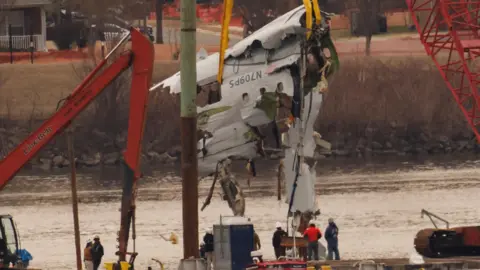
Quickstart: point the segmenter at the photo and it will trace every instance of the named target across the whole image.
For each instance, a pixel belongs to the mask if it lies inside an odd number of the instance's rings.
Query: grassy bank
[[[50,116],[55,110],[58,102],[69,95],[82,80],[92,66],[81,62],[62,62],[60,63],[38,64],[30,64],[0,65],[0,116],[13,120],[26,120],[32,118],[40,119]],[[163,78],[176,72],[179,67],[179,63],[175,62],[156,62],[154,69],[153,80],[158,81]]]

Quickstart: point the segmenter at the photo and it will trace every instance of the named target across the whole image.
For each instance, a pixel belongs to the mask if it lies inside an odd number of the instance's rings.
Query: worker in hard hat
[[[319,260],[318,251],[318,241],[322,236],[322,234],[320,230],[316,227],[315,222],[313,220],[309,222],[309,226],[304,232],[303,236],[307,239],[308,243],[307,252],[309,261],[313,259],[317,261]]]
[[[283,257],[286,256],[286,248],[281,246],[281,243],[282,237],[288,236],[286,232],[282,229],[282,225],[280,222],[276,222],[276,229],[273,235],[272,239],[272,243],[274,250],[276,259],[283,256]]]
[[[207,270],[209,270],[213,269],[214,255],[214,237],[213,233],[211,229],[208,229],[205,235],[204,236],[203,241],[205,244],[205,254],[207,262]]]
[[[334,255],[335,256],[335,260],[340,260],[340,257],[338,247],[338,233],[339,231],[337,226],[333,219],[334,218],[329,218],[328,221],[329,225],[325,231],[325,238],[327,242],[328,247],[327,245],[328,253],[327,258],[328,260],[332,260]]]
[[[103,246],[100,241],[100,238],[97,234],[95,237],[94,235],[94,241],[91,252],[92,253],[92,257],[94,268],[92,269],[96,270],[98,269],[101,263],[101,261],[104,255],[104,250]]]

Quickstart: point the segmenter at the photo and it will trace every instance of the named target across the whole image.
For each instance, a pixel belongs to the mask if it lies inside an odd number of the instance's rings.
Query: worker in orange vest
[[[87,242],[86,246],[84,250],[84,257],[85,269],[88,270],[93,270],[94,268],[93,266],[92,253],[91,253],[93,242],[89,239]]]
[[[312,260],[312,254],[314,258],[314,260],[318,261],[319,260],[318,249],[318,241],[322,236],[320,229],[316,227],[314,220],[310,221],[309,226],[305,231],[303,235],[308,241],[308,245],[307,249],[308,255],[308,261]]]

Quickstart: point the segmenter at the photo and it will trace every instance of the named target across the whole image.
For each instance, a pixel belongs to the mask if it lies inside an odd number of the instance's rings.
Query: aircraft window
[[[210,88],[208,102],[208,104],[213,104],[220,101],[222,97],[221,96],[221,90],[220,86],[216,83],[212,83]]]
[[[6,244],[8,249],[11,254],[16,254],[16,240],[14,227],[11,220],[7,218],[3,218],[2,220],[2,224],[4,229],[6,239],[5,240]]]
[[[202,86],[200,91],[197,91],[196,105],[200,107],[204,107],[210,104],[218,103],[221,99],[221,93],[219,85],[215,82],[207,85]]]
[[[245,104],[249,103],[250,99],[250,95],[249,97],[248,93],[244,93],[243,92],[242,97],[244,104]]]
[[[199,107],[205,107],[207,104],[208,106],[208,91],[210,91],[206,88],[209,86],[204,86],[201,91],[197,93],[196,100],[196,105]]]
[[[275,90],[279,93],[282,93],[284,89],[283,87],[283,83],[281,82],[280,81],[277,85],[277,89]]]
[[[266,92],[266,88],[262,87],[263,88],[260,88],[259,92],[260,90],[260,95],[264,95]]]

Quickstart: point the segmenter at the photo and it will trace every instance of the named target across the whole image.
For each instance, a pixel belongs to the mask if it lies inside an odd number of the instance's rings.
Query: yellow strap
[[[308,40],[310,38],[312,31],[312,5],[310,0],[303,0],[304,6],[305,6],[306,16],[306,23],[307,33],[306,35]]]
[[[314,14],[315,12],[316,25],[320,25],[322,17],[321,16],[320,8],[318,2],[318,0],[312,0],[313,4]]]
[[[235,0],[224,0],[223,9],[222,29],[221,32],[221,40],[219,56],[219,68],[217,76],[217,80],[221,85],[223,80],[224,59],[225,55],[225,53],[226,49],[227,51],[229,40],[229,26],[231,18],[233,6],[233,1]]]

